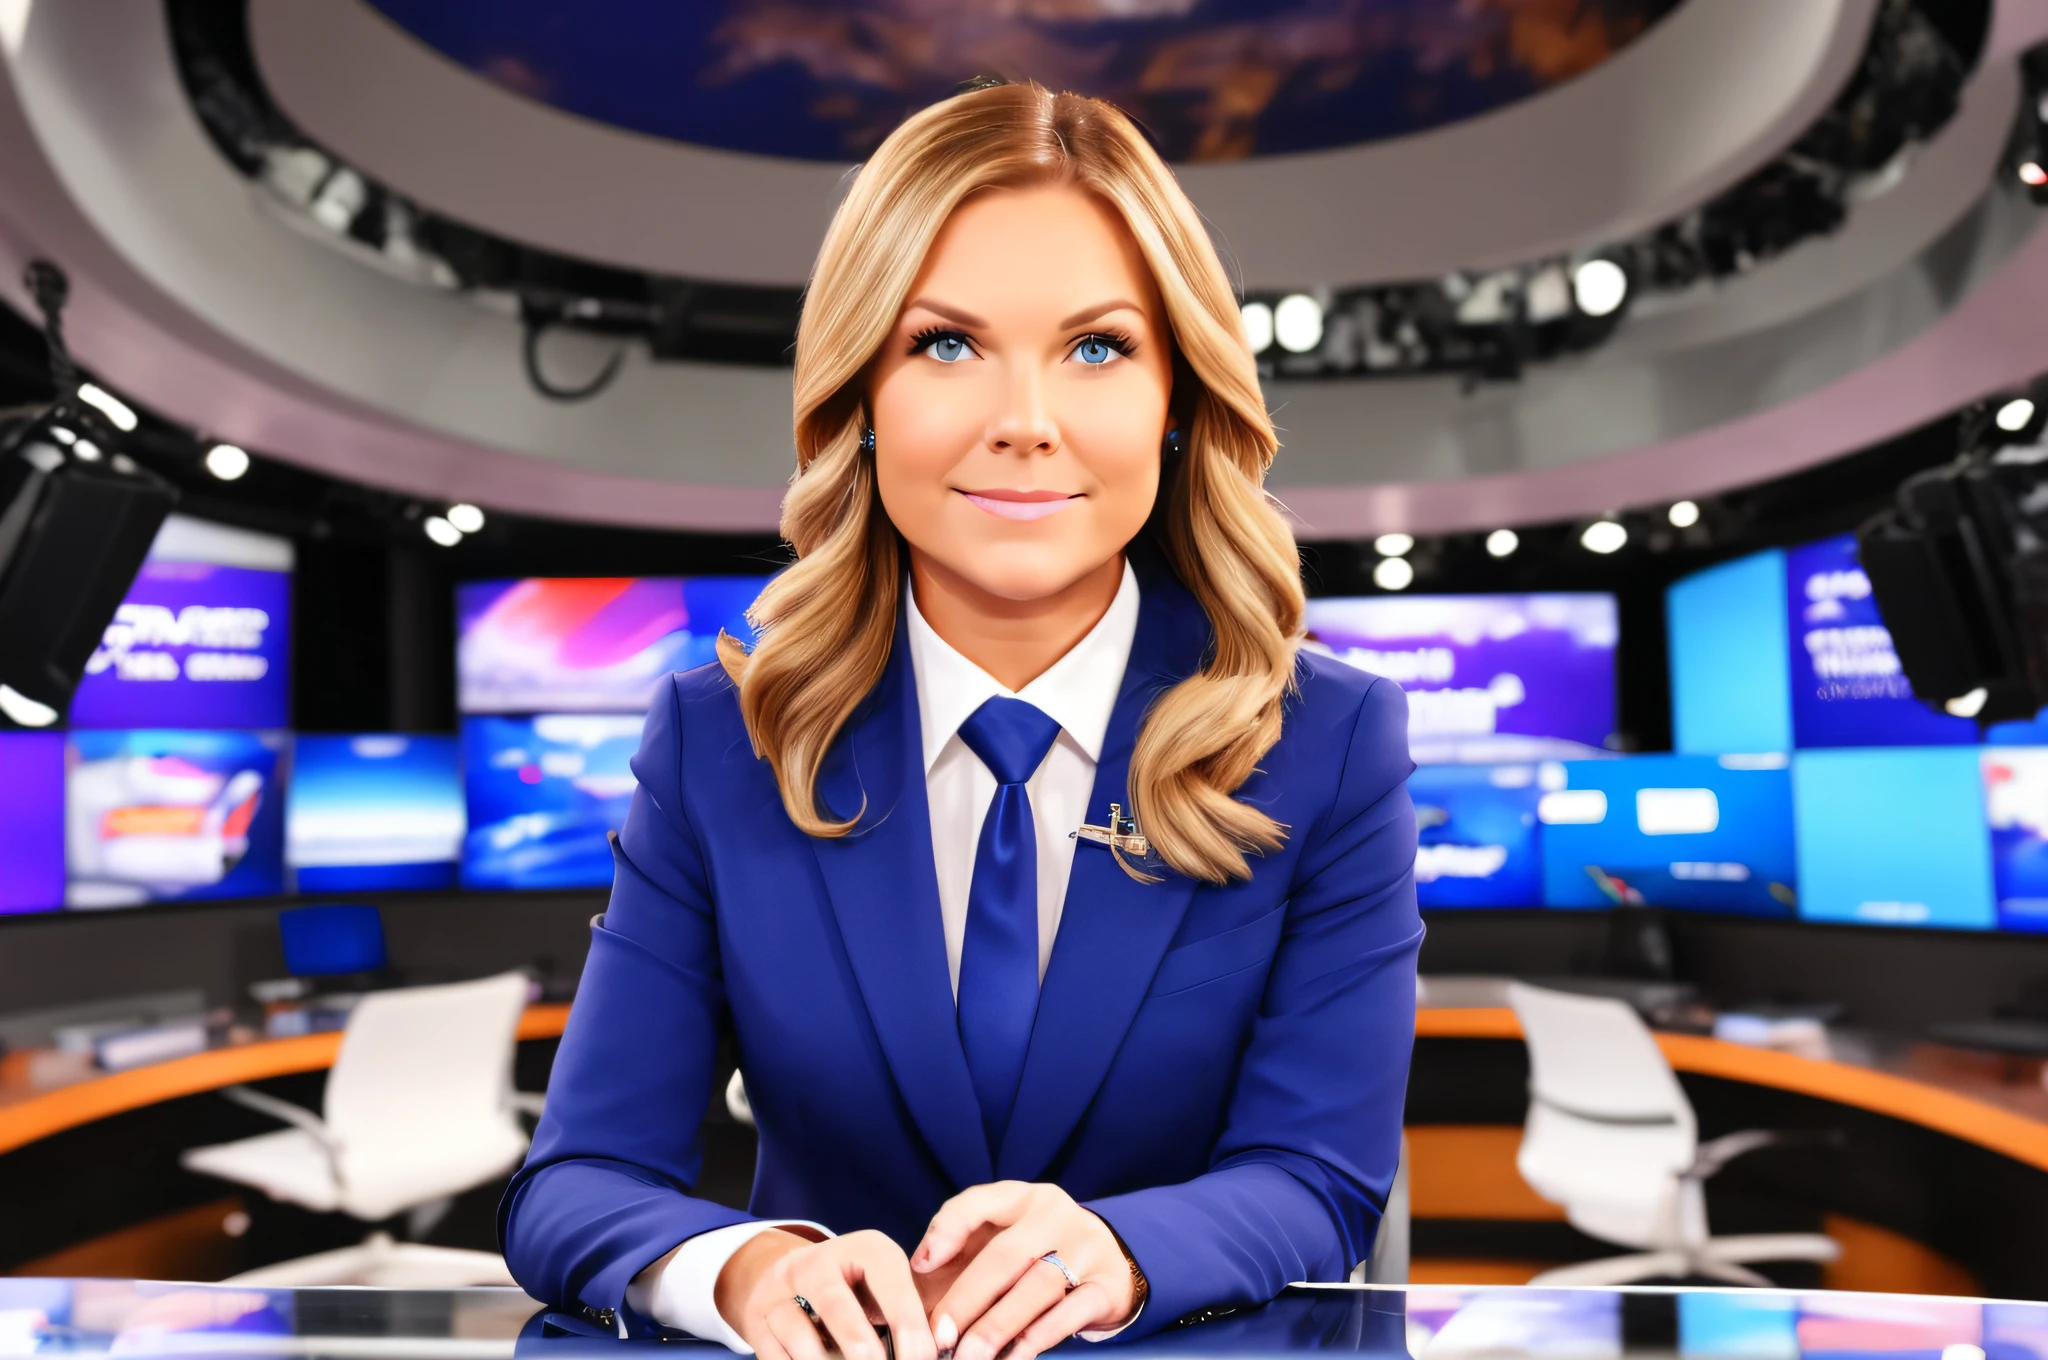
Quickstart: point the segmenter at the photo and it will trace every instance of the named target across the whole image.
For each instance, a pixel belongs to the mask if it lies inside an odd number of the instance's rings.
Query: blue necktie
[[[960,967],[957,1009],[959,1030],[992,1156],[999,1146],[1016,1098],[1038,999],[1038,915],[1035,829],[1026,784],[1047,754],[1061,727],[1028,701],[998,696],[981,705],[958,729],[965,744],[995,776],[998,786],[983,822],[974,861]]]

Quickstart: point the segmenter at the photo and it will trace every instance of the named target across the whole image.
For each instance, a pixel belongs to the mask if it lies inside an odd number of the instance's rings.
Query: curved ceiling
[[[161,5],[138,6],[130,23],[106,26],[84,7],[40,0],[15,31],[0,23],[0,286],[15,289],[23,261],[47,253],[73,274],[72,346],[106,380],[168,416],[265,453],[398,490],[530,513],[667,527],[750,529],[772,527],[790,463],[788,371],[647,361],[637,352],[602,398],[576,406],[541,400],[522,381],[516,319],[373,271],[278,217],[208,144],[179,87]],[[1845,228],[1720,289],[1633,317],[1601,351],[1533,370],[1523,384],[1466,391],[1442,381],[1277,383],[1268,392],[1285,442],[1274,485],[1310,537],[1522,523],[1726,488],[1835,456],[2048,368],[2048,245],[2031,209],[1991,185],[2018,97],[2016,54],[2048,34],[2041,0],[1998,0],[1987,52],[1957,114],[1884,197],[1860,206]],[[1285,223],[1256,176],[1291,173],[1320,210],[1369,191],[1335,168],[1369,165],[1424,189],[1468,164],[1436,153],[1507,146],[1535,164],[1512,169],[1520,186],[1553,174],[1582,189],[1523,205],[1449,194],[1439,234],[1526,260],[1571,223],[1654,222],[1720,187],[1791,141],[1856,64],[1874,0],[1720,0],[1681,7],[1614,60],[1508,110],[1379,146],[1188,168],[1184,179],[1209,218]],[[696,258],[723,250],[803,277],[840,170],[678,145],[590,124],[509,94],[435,56],[356,1],[251,0],[257,54],[292,115],[351,159],[336,129],[372,149],[363,166],[402,188],[459,148],[482,173],[439,186],[484,214],[424,199],[500,231],[541,226]],[[1415,238],[1381,239],[1390,276],[1428,255],[1422,220],[1389,205]],[[562,335],[549,367],[566,379],[603,358],[597,343]],[[1696,102],[1674,36],[1721,82],[1717,101]],[[1580,144],[1621,152],[1626,174],[1598,184]],[[794,183],[817,191],[801,224],[775,216]],[[1265,237],[1260,258],[1276,269],[1310,256]],[[324,75],[313,42],[370,34],[384,47],[328,46]],[[649,192],[671,193],[682,218],[646,218]],[[404,102],[439,78],[441,118]],[[1668,97],[1695,122],[1660,122]],[[1715,29],[1723,15],[1743,16],[1747,34]],[[1354,241],[1342,253],[1369,278]],[[406,131],[427,153],[404,156]]]
[[[635,0],[585,0],[572,8],[547,0],[501,0],[489,6],[451,6],[438,0],[370,0],[384,15],[433,48],[500,86],[559,109],[627,130],[730,151],[834,162],[864,159],[908,114],[947,96],[964,77],[986,73],[1104,97],[1141,119],[1170,161],[1210,161],[1325,149],[1410,134],[1483,114],[1579,76],[1614,55],[1673,7],[1678,0],[1510,0],[1454,5],[1422,0],[1033,0],[993,7],[924,0],[721,0],[658,7]]]

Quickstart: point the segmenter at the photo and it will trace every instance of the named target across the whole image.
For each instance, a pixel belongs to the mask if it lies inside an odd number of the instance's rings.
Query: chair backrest
[[[324,1118],[331,1131],[345,1145],[439,1142],[506,1123],[518,1024],[528,996],[528,978],[515,972],[468,982],[369,993],[352,1010],[325,1092]]]
[[[1655,1039],[1634,1010],[1623,1001],[1547,990],[1516,982],[1509,986],[1510,1001],[1524,1032],[1531,1064],[1531,1098],[1560,1112],[1597,1123],[1628,1124],[1672,1123],[1691,1133],[1696,1127],[1693,1110]]]

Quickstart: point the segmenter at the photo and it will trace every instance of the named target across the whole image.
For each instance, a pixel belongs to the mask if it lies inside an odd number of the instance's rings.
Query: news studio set
[[[2048,146],[2048,10],[2033,0],[1378,0],[926,7],[909,0],[453,5],[411,0],[137,0],[125,7],[0,2],[0,1355],[577,1356],[654,1343],[772,1356],[1026,1357],[1101,1343],[1164,1354],[2048,1360]],[[1051,744],[1011,773],[1000,727],[1029,705]],[[1144,410],[1141,494],[1107,453]],[[1187,716],[1205,675],[1235,686],[1230,721]],[[1074,311],[1103,276],[1129,283],[1119,306]],[[1066,576],[1003,575],[1020,543]]]

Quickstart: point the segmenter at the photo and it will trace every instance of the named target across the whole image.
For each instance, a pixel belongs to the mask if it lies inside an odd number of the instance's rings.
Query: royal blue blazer
[[[1055,1182],[1113,1226],[1149,1278],[1150,1303],[1122,1339],[1145,1335],[1205,1307],[1266,1302],[1293,1280],[1339,1280],[1368,1254],[1398,1161],[1420,942],[1404,697],[1396,685],[1315,654],[1301,655],[1280,738],[1237,794],[1287,827],[1284,847],[1253,859],[1250,881],[1214,886],[1153,866],[1161,882],[1133,881],[1102,846],[1079,841],[1010,1127],[992,1156],[957,1033],[935,882],[915,687],[901,621],[886,671],[833,745],[818,782],[822,803],[841,818],[865,811],[855,834],[815,840],[789,821],[768,764],[753,754],[732,686],[715,664],[673,677],[649,712],[608,908],[599,919],[533,1145],[500,1206],[500,1233],[511,1272],[533,1297],[561,1307],[616,1311],[640,1328],[623,1301],[630,1278],[688,1237],[751,1217],[692,1195],[721,1035],[733,1035],[760,1138],[750,1216],[816,1220],[839,1232],[877,1228],[911,1250],[941,1203],[964,1188],[998,1179]],[[1123,803],[1134,740],[1151,700],[1199,668],[1211,631],[1197,602],[1157,561],[1138,557],[1141,617],[1096,774],[1090,821]]]

